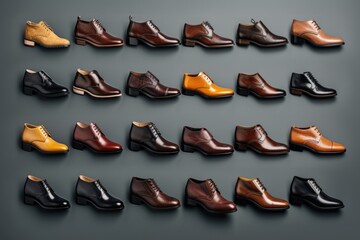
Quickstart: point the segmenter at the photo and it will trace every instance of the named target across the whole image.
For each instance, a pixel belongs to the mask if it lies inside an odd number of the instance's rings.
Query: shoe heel
[[[139,44],[139,43],[138,39],[132,37],[128,37],[127,40],[128,45],[135,46]]]
[[[34,205],[35,204],[35,200],[34,202],[33,198],[26,196],[24,196],[24,203],[30,205]]]
[[[304,43],[304,39],[301,38],[294,35],[291,35],[291,42],[292,44],[301,45]]]
[[[72,143],[73,148],[79,150],[84,150],[85,148],[85,146],[81,143],[77,141],[73,140]]]
[[[237,88],[237,93],[242,96],[248,96],[249,94],[249,90],[244,88],[239,88],[241,87]]]
[[[24,142],[22,142],[22,149],[29,152],[33,151],[33,149],[32,145]]]
[[[182,90],[182,94],[185,95],[190,96],[194,96],[195,94],[193,91],[189,90],[187,90],[183,88]]]
[[[290,144],[290,149],[294,151],[298,151],[302,152],[303,151],[303,147],[299,145],[291,143]]]
[[[87,205],[88,204],[88,200],[82,197],[77,196],[76,199],[76,203],[80,205]]]
[[[129,87],[127,88],[126,89],[126,93],[130,96],[136,97],[139,96],[139,91],[135,89]]]
[[[132,194],[130,196],[130,202],[133,204],[137,205],[141,205],[143,204],[143,200],[140,198]]]
[[[195,151],[194,148],[188,145],[182,143],[181,146],[182,151],[187,152],[194,152]]]
[[[245,46],[250,45],[250,40],[244,39],[239,38],[238,41],[238,45],[242,45]]]
[[[246,151],[247,149],[247,145],[245,144],[236,142],[234,146],[237,151]]]
[[[187,198],[186,197],[186,202],[187,206],[195,207],[197,204],[197,202],[191,199]]]
[[[80,95],[84,95],[85,94],[83,90],[77,89],[74,87],[73,88],[73,92]]]
[[[237,205],[239,205],[246,206],[248,202],[247,201],[247,200],[237,196],[235,196],[234,201]]]
[[[29,95],[30,96],[34,94],[34,92],[31,88],[27,87],[24,86],[23,88],[23,92],[25,95]]]
[[[294,95],[301,96],[302,95],[302,91],[295,89],[290,89],[290,93]]]
[[[35,42],[33,41],[28,40],[24,39],[24,45],[34,47],[35,46]]]
[[[299,197],[292,195],[290,195],[289,202],[294,205],[301,205],[303,203],[303,199]]]
[[[138,151],[142,149],[142,146],[141,145],[130,140],[129,142],[129,146],[128,146],[130,150],[134,151]]]
[[[183,45],[189,47],[194,47],[195,46],[195,42],[191,40],[183,39]]]
[[[79,39],[76,38],[75,41],[76,44],[79,45],[85,46],[86,45],[86,41]]]

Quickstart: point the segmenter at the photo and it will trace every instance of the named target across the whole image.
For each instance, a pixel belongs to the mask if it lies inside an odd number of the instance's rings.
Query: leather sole
[[[267,152],[261,151],[254,147],[250,145],[243,143],[235,142],[234,148],[238,151],[247,151],[245,150],[250,149],[254,151],[259,154],[266,155],[279,155],[288,154],[289,151],[285,151]]]
[[[289,206],[282,208],[277,208],[265,207],[250,199],[243,198],[235,195],[234,202],[235,203],[238,205],[242,205],[244,206],[248,204],[250,204],[262,210],[269,211],[282,211],[286,210],[290,208]]]
[[[198,95],[205,98],[210,99],[215,99],[228,98],[233,96],[233,94],[228,95],[216,96],[209,96],[196,91],[188,90],[183,88],[182,90],[182,94],[184,95],[191,96]]]
[[[334,151],[330,152],[318,151],[314,149],[307,146],[298,144],[290,143],[290,149],[294,151],[298,151],[302,152],[305,148],[306,149],[312,152],[319,154],[340,154],[346,152],[346,148],[344,151]]]
[[[44,97],[58,97],[67,96],[68,94],[68,92],[64,92],[48,94],[45,94],[34,88],[24,86],[23,88],[23,92],[25,95],[29,95],[30,96],[36,94],[37,94]]]
[[[189,47],[194,47],[196,44],[206,48],[229,48],[234,46],[234,44],[226,44],[212,45],[208,45],[196,40],[184,39],[183,40],[183,45]]]
[[[86,144],[80,142],[75,140],[73,140],[72,143],[73,148],[78,150],[82,150],[81,151],[85,149],[86,148],[92,151],[93,152],[103,154],[122,153],[122,149],[114,151],[99,151],[94,149]]]
[[[132,204],[139,205],[145,204],[149,207],[153,209],[160,210],[170,210],[179,208],[181,205],[182,204],[175,205],[177,206],[167,207],[156,207],[152,205],[145,200],[143,198],[136,195],[132,193],[130,193],[130,201]]]
[[[319,47],[338,47],[344,45],[345,45],[345,43],[333,44],[319,45],[312,42],[304,38],[298,37],[300,36],[291,35],[291,43],[295,45],[301,45],[305,43],[306,42],[307,42],[314,46]]]
[[[175,44],[158,45],[155,45],[143,39],[134,37],[127,37],[127,45],[134,46],[138,45],[140,41],[142,43],[143,43],[148,46],[153,47],[165,47],[163,48],[170,47],[175,47],[180,45],[179,43]]]
[[[76,203],[79,205],[88,205],[88,203],[89,203],[95,207],[96,209],[104,211],[119,211],[124,209],[124,205],[120,206],[122,207],[112,208],[104,208],[99,206],[95,203],[87,198],[86,197],[76,196]]]
[[[139,151],[143,149],[145,149],[149,151],[150,152],[157,154],[164,154],[162,155],[169,154],[176,154],[180,151],[178,151],[162,152],[153,150],[142,144],[134,142],[134,141],[129,140],[128,148],[133,151]]]
[[[21,146],[24,151],[30,152],[34,150],[34,149],[44,154],[63,154],[68,152],[70,150],[64,151],[45,151],[41,150],[33,145],[28,143],[22,142],[22,145]]]
[[[258,98],[265,99],[272,99],[281,98],[286,96],[286,93],[279,95],[268,96],[264,96],[260,95],[253,91],[252,90],[240,87],[237,87],[237,93],[242,96],[246,96],[246,97],[250,94],[251,94]]]
[[[37,204],[39,206],[43,209],[48,210],[65,210],[70,208],[70,204],[64,207],[53,207],[45,206],[35,199],[35,198],[25,195],[24,198],[24,203],[28,205],[33,205]]]
[[[89,40],[81,38],[75,38],[75,43],[78,45],[85,46],[87,43],[96,47],[103,48],[116,47],[120,47],[124,45],[124,43],[119,44],[107,45],[100,45],[93,42]]]
[[[316,95],[306,91],[306,90],[295,88],[290,88],[290,93],[294,95],[301,96],[303,94],[305,94],[311,97],[318,98],[324,98],[333,97],[337,96],[337,93],[332,94],[328,94]]]
[[[212,156],[216,156],[229,155],[233,153],[233,151],[229,152],[225,152],[212,154],[204,151],[199,148],[182,143],[181,142],[181,147],[182,151],[187,152],[192,152],[190,153],[197,151],[203,154],[203,155]]]
[[[247,39],[239,38],[238,37],[237,43],[238,45],[243,46],[247,46],[251,44],[253,44],[260,47],[270,48],[273,47],[277,47],[286,46],[288,42],[277,43],[271,44],[261,44],[255,41]]]
[[[234,210],[222,211],[213,210],[208,208],[202,203],[199,201],[186,197],[185,199],[187,206],[195,207],[198,206],[202,207],[203,209],[210,213],[219,214],[223,214],[236,212],[237,211],[236,207]]]
[[[135,97],[139,96],[140,94],[148,97],[152,99],[166,99],[178,97],[180,94],[180,93],[176,95],[162,96],[154,96],[149,94],[144,91],[138,89],[127,87],[125,93],[130,96]]]
[[[311,207],[320,210],[335,210],[339,209],[344,208],[344,205],[342,205],[334,207],[324,207],[318,206],[311,202],[306,199],[290,194],[289,201],[292,205],[297,205],[299,206],[305,203]]]
[[[65,48],[70,46],[70,44],[68,45],[46,45],[35,41],[24,39],[24,45],[32,47],[34,47],[36,44],[46,48]]]
[[[80,95],[84,95],[86,93],[91,96],[97,98],[111,98],[118,97],[122,96],[121,92],[120,94],[107,95],[106,96],[102,95],[98,95],[94,94],[89,91],[88,90],[73,86],[73,92]]]

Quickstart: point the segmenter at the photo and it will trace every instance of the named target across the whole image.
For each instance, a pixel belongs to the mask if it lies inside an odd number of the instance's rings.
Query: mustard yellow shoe
[[[24,45],[33,47],[37,44],[47,48],[58,48],[67,47],[70,45],[70,41],[66,39],[62,38],[61,38],[55,34],[53,30],[46,22],[42,21],[38,23],[30,22],[32,21],[27,21],[25,29],[24,38]]]
[[[65,144],[59,143],[52,139],[51,135],[49,133],[44,126],[40,125],[38,126],[26,123],[25,122],[22,137],[22,146],[23,150],[27,151],[31,151],[35,149],[43,153],[64,153],[68,152],[68,148]]]

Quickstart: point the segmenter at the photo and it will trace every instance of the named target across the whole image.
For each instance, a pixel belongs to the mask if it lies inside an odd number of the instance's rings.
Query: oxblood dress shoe
[[[183,151],[188,152],[192,152],[197,151],[205,155],[225,155],[232,154],[234,150],[232,145],[218,142],[206,128],[193,128],[186,126],[183,129],[181,147]]]
[[[144,123],[137,122],[133,122],[130,130],[129,137],[129,149],[133,151],[138,151],[142,149],[145,149],[153,153],[162,154],[174,154],[179,152],[179,146],[176,144],[169,141],[162,137],[161,133],[157,128],[154,123],[150,122]]]
[[[62,210],[70,208],[70,203],[66,200],[56,194],[50,186],[45,179],[42,179],[28,174],[25,184],[24,189],[24,203],[30,205],[38,204],[42,208],[48,210]]]
[[[274,197],[268,192],[262,183],[258,178],[250,178],[238,177],[235,189],[235,202],[244,205],[250,203],[259,208],[263,210],[274,211],[279,211],[288,209],[289,205],[288,201]]]
[[[136,177],[133,177],[131,182],[130,191],[130,202],[137,205],[140,205],[144,203],[151,208],[161,210],[166,210],[179,208],[181,205],[179,200],[175,198],[169,196],[161,191],[154,179],[150,178],[148,179],[144,179]]]
[[[254,44],[261,47],[272,47],[285,46],[288,42],[287,38],[273,34],[265,25],[262,21],[257,22],[253,19],[251,20],[252,24],[239,24],[238,28],[237,39],[237,43],[240,45],[247,45]]]
[[[122,94],[120,90],[107,84],[104,80],[99,74],[96,70],[91,71],[91,72],[84,70],[78,69],[74,80],[73,87],[73,92],[80,95],[84,95],[86,93],[93,97],[98,98],[107,98],[120,97]]]
[[[304,72],[303,74],[293,73],[292,72],[290,87],[290,91],[293,95],[297,95],[300,96],[303,94],[305,94],[311,97],[318,98],[322,98],[333,97],[337,95],[337,94],[336,90],[322,86],[312,74],[311,72]]]
[[[180,91],[178,89],[165,86],[161,84],[158,78],[153,74],[149,70],[145,73],[130,72],[127,82],[126,92],[129,96],[133,96],[135,97],[141,94],[153,99],[172,98],[176,97],[180,95]]]
[[[149,46],[154,47],[171,47],[178,46],[181,42],[176,38],[170,37],[162,33],[158,27],[150,20],[143,22],[137,22],[133,21],[131,16],[129,16],[130,21],[127,32],[127,45],[138,45],[139,41]]]
[[[199,205],[208,212],[220,214],[236,212],[237,208],[234,203],[226,199],[222,196],[214,182],[210,179],[204,180],[200,180],[189,178],[186,187],[185,194],[185,198],[187,205],[192,206]]]
[[[123,209],[124,205],[122,201],[110,195],[105,188],[100,182],[99,180],[95,180],[86,176],[80,175],[77,182],[75,191],[76,193],[76,200],[77,204],[82,205],[86,205],[89,203],[99,210],[110,211],[118,211]]]
[[[291,184],[290,191],[290,203],[294,205],[300,205],[305,203],[312,207],[316,209],[325,210],[334,210],[339,209],[344,207],[343,202],[335,198],[329,196],[325,193],[323,191],[313,178],[308,179],[295,176]]]
[[[42,70],[38,72],[28,69],[26,69],[23,79],[23,90],[24,94],[28,95],[39,94],[40,96],[47,97],[56,97],[67,96],[68,94],[68,89],[54,82],[51,78],[46,72]]]
[[[215,33],[213,28],[210,24],[209,22],[205,21],[198,25],[192,25],[185,23],[183,33],[183,44],[184,46],[193,47],[197,44],[207,48],[220,48],[233,47],[234,43],[231,39],[220,36]]]
[[[300,127],[292,126],[290,134],[290,146],[291,150],[298,151],[303,151],[303,149],[307,149],[313,152],[323,154],[334,154],[343,153],[346,151],[346,147],[339,143],[334,142],[324,137],[320,132],[316,126],[304,127]]]
[[[254,95],[255,97],[267,99],[276,98],[280,98],[286,96],[286,92],[284,90],[276,88],[267,83],[262,77],[259,73],[251,74],[249,74],[239,73],[238,77],[237,86],[237,92],[238,94],[243,96],[247,96],[250,94]]]
[[[261,154],[272,155],[286,154],[290,151],[287,145],[277,142],[270,138],[266,132],[261,125],[256,125],[252,127],[236,126],[235,135],[235,150],[245,151],[249,149]]]
[[[306,41],[317,47],[332,47],[344,45],[345,43],[343,38],[332,36],[324,32],[314,20],[302,21],[294,19],[292,23],[291,30],[291,42],[298,45],[302,44]]]
[[[92,123],[88,124],[77,122],[73,134],[73,139],[72,144],[74,148],[79,150],[83,150],[87,148],[94,152],[101,153],[118,153],[122,152],[122,148],[120,144],[114,142],[108,139],[105,135],[96,124]]]
[[[106,47],[119,47],[124,45],[123,39],[113,36],[108,33],[99,20],[95,19],[88,21],[82,20],[80,16],[78,16],[77,21],[75,28],[75,38],[76,44],[81,45],[85,45],[88,43],[94,46],[103,48]]]

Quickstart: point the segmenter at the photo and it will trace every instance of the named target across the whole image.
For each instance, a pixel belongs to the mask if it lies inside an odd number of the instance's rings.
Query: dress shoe
[[[289,204],[288,201],[274,197],[268,192],[262,183],[258,178],[250,178],[238,177],[235,189],[235,202],[245,206],[247,203],[251,203],[257,207],[263,210],[275,211],[280,210],[285,210],[289,208]]]
[[[206,128],[193,128],[186,126],[183,129],[181,147],[183,151],[188,152],[192,152],[197,151],[205,155],[225,155],[232,154],[234,150],[233,149],[232,145],[218,142]]]
[[[233,44],[233,40],[226,38],[220,36],[215,33],[213,28],[210,24],[209,22],[205,21],[198,25],[192,25],[185,23],[183,33],[183,44],[184,46],[193,47],[197,44],[207,48],[218,48],[233,47],[234,43]]]
[[[290,191],[290,203],[294,205],[300,205],[303,203],[305,203],[312,207],[316,209],[325,210],[334,210],[339,209],[344,207],[343,202],[335,198],[329,196],[325,193],[323,191],[313,178],[308,179],[295,176],[291,184]]]
[[[233,90],[228,88],[224,88],[217,86],[207,74],[203,72],[201,72],[197,74],[193,74],[185,73],[184,75],[182,89],[182,93],[185,95],[189,95],[191,96],[196,94],[202,96],[206,98],[222,98],[229,97],[233,96],[234,92]]]
[[[94,152],[101,153],[118,153],[122,152],[122,148],[120,144],[114,142],[108,139],[105,135],[96,124],[92,123],[88,124],[77,122],[73,134],[73,139],[72,144],[74,148],[79,150],[83,150],[87,148]]]
[[[285,46],[288,42],[287,38],[273,34],[265,25],[262,21],[257,22],[253,19],[251,20],[252,24],[239,24],[238,28],[237,39],[237,43],[240,45],[247,45],[254,44],[261,47],[272,47]]]
[[[89,21],[82,20],[79,15],[75,28],[75,38],[76,44],[81,45],[85,45],[88,43],[94,46],[103,48],[104,47],[118,47],[124,44],[122,39],[111,35],[111,34],[107,33],[105,29],[98,19],[93,19]]]
[[[185,194],[185,198],[187,205],[192,206],[199,205],[208,212],[213,213],[220,213],[220,214],[236,212],[237,210],[236,205],[232,202],[226,199],[222,196],[214,182],[210,179],[204,180],[200,180],[189,178],[186,187]]]
[[[99,180],[95,180],[86,176],[80,175],[77,182],[75,191],[76,193],[76,200],[77,204],[82,205],[86,205],[89,203],[99,210],[110,211],[118,211],[123,209],[124,205],[122,201],[110,195],[105,188],[100,182]]]
[[[58,142],[54,140],[46,129],[43,125],[36,126],[31,124],[25,123],[24,126],[22,134],[22,149],[26,151],[31,151],[34,149],[38,150],[40,152],[48,154],[64,153],[68,152],[68,147],[64,144]]]
[[[292,74],[290,87],[290,91],[293,95],[297,95],[300,96],[303,94],[305,94],[311,97],[318,98],[322,98],[333,97],[337,95],[337,94],[336,90],[328,88],[325,87],[318,83],[317,79],[313,76],[311,72],[304,72],[303,74],[293,73]]]
[[[303,151],[303,149],[307,149],[316,153],[325,154],[333,154],[342,153],[346,151],[345,146],[339,143],[334,142],[324,137],[320,132],[316,126],[304,127],[300,127],[292,126],[290,136],[290,146],[291,150],[298,151]]]
[[[96,70],[91,71],[91,72],[84,70],[78,69],[74,80],[73,87],[73,92],[80,95],[84,95],[86,93],[93,97],[98,98],[108,98],[119,97],[122,95],[120,90],[109,85],[103,79]]]
[[[138,151],[142,149],[145,149],[153,153],[162,154],[174,154],[179,152],[179,146],[176,144],[166,140],[167,139],[163,138],[160,132],[157,128],[154,123],[150,122],[144,123],[137,122],[133,122],[130,130],[129,137],[129,149],[133,151]]]
[[[154,99],[168,98],[172,98],[176,97],[180,95],[180,91],[178,89],[169,87],[162,85],[157,77],[149,71],[145,73],[130,72],[127,83],[126,93],[130,96],[134,96],[135,97],[141,94]]]
[[[291,30],[291,42],[294,44],[302,44],[306,41],[317,47],[329,47],[340,46],[345,44],[343,38],[341,38],[329,35],[322,30],[319,26],[314,20],[302,21],[294,19],[292,23]]]
[[[130,202],[134,204],[139,205],[144,203],[150,207],[150,208],[162,210],[175,209],[180,207],[180,203],[178,199],[169,196],[161,191],[154,179],[148,178],[150,179],[144,179],[136,177],[133,177],[131,182],[130,191]]]
[[[162,33],[158,27],[150,20],[143,22],[136,22],[132,20],[132,17],[129,17],[130,21],[127,32],[127,44],[135,46],[139,44],[139,41],[149,46],[154,47],[171,47],[178,46],[181,42],[176,38],[170,37]]]
[[[289,152],[289,148],[285,144],[279,143],[270,138],[266,132],[261,125],[256,125],[251,127],[236,126],[235,135],[235,149],[241,151],[245,151],[248,149],[254,150],[256,152],[261,154],[272,155],[286,154]]]
[[[237,88],[237,93],[240,95],[245,96],[249,96],[247,95],[252,94],[255,96],[259,98],[279,98],[283,97],[287,94],[284,90],[273,87],[265,81],[259,73],[251,74],[252,75],[241,73],[238,75]]]
[[[25,184],[24,189],[24,203],[30,205],[38,204],[42,209],[49,210],[62,210],[70,208],[70,203],[66,200],[56,194],[50,186],[45,179],[42,179],[28,174]]]
[[[53,30],[46,22],[42,21],[38,23],[30,22],[32,21],[27,21],[25,29],[24,38],[24,45],[33,47],[37,44],[44,47],[49,48],[61,48],[70,46],[70,41],[66,39],[58,37]]]
[[[54,97],[67,96],[68,94],[68,89],[54,82],[51,78],[46,72],[42,70],[38,72],[28,69],[26,69],[23,79],[23,90],[24,94],[28,95],[32,95],[35,93],[41,95],[39,96],[48,97]]]

